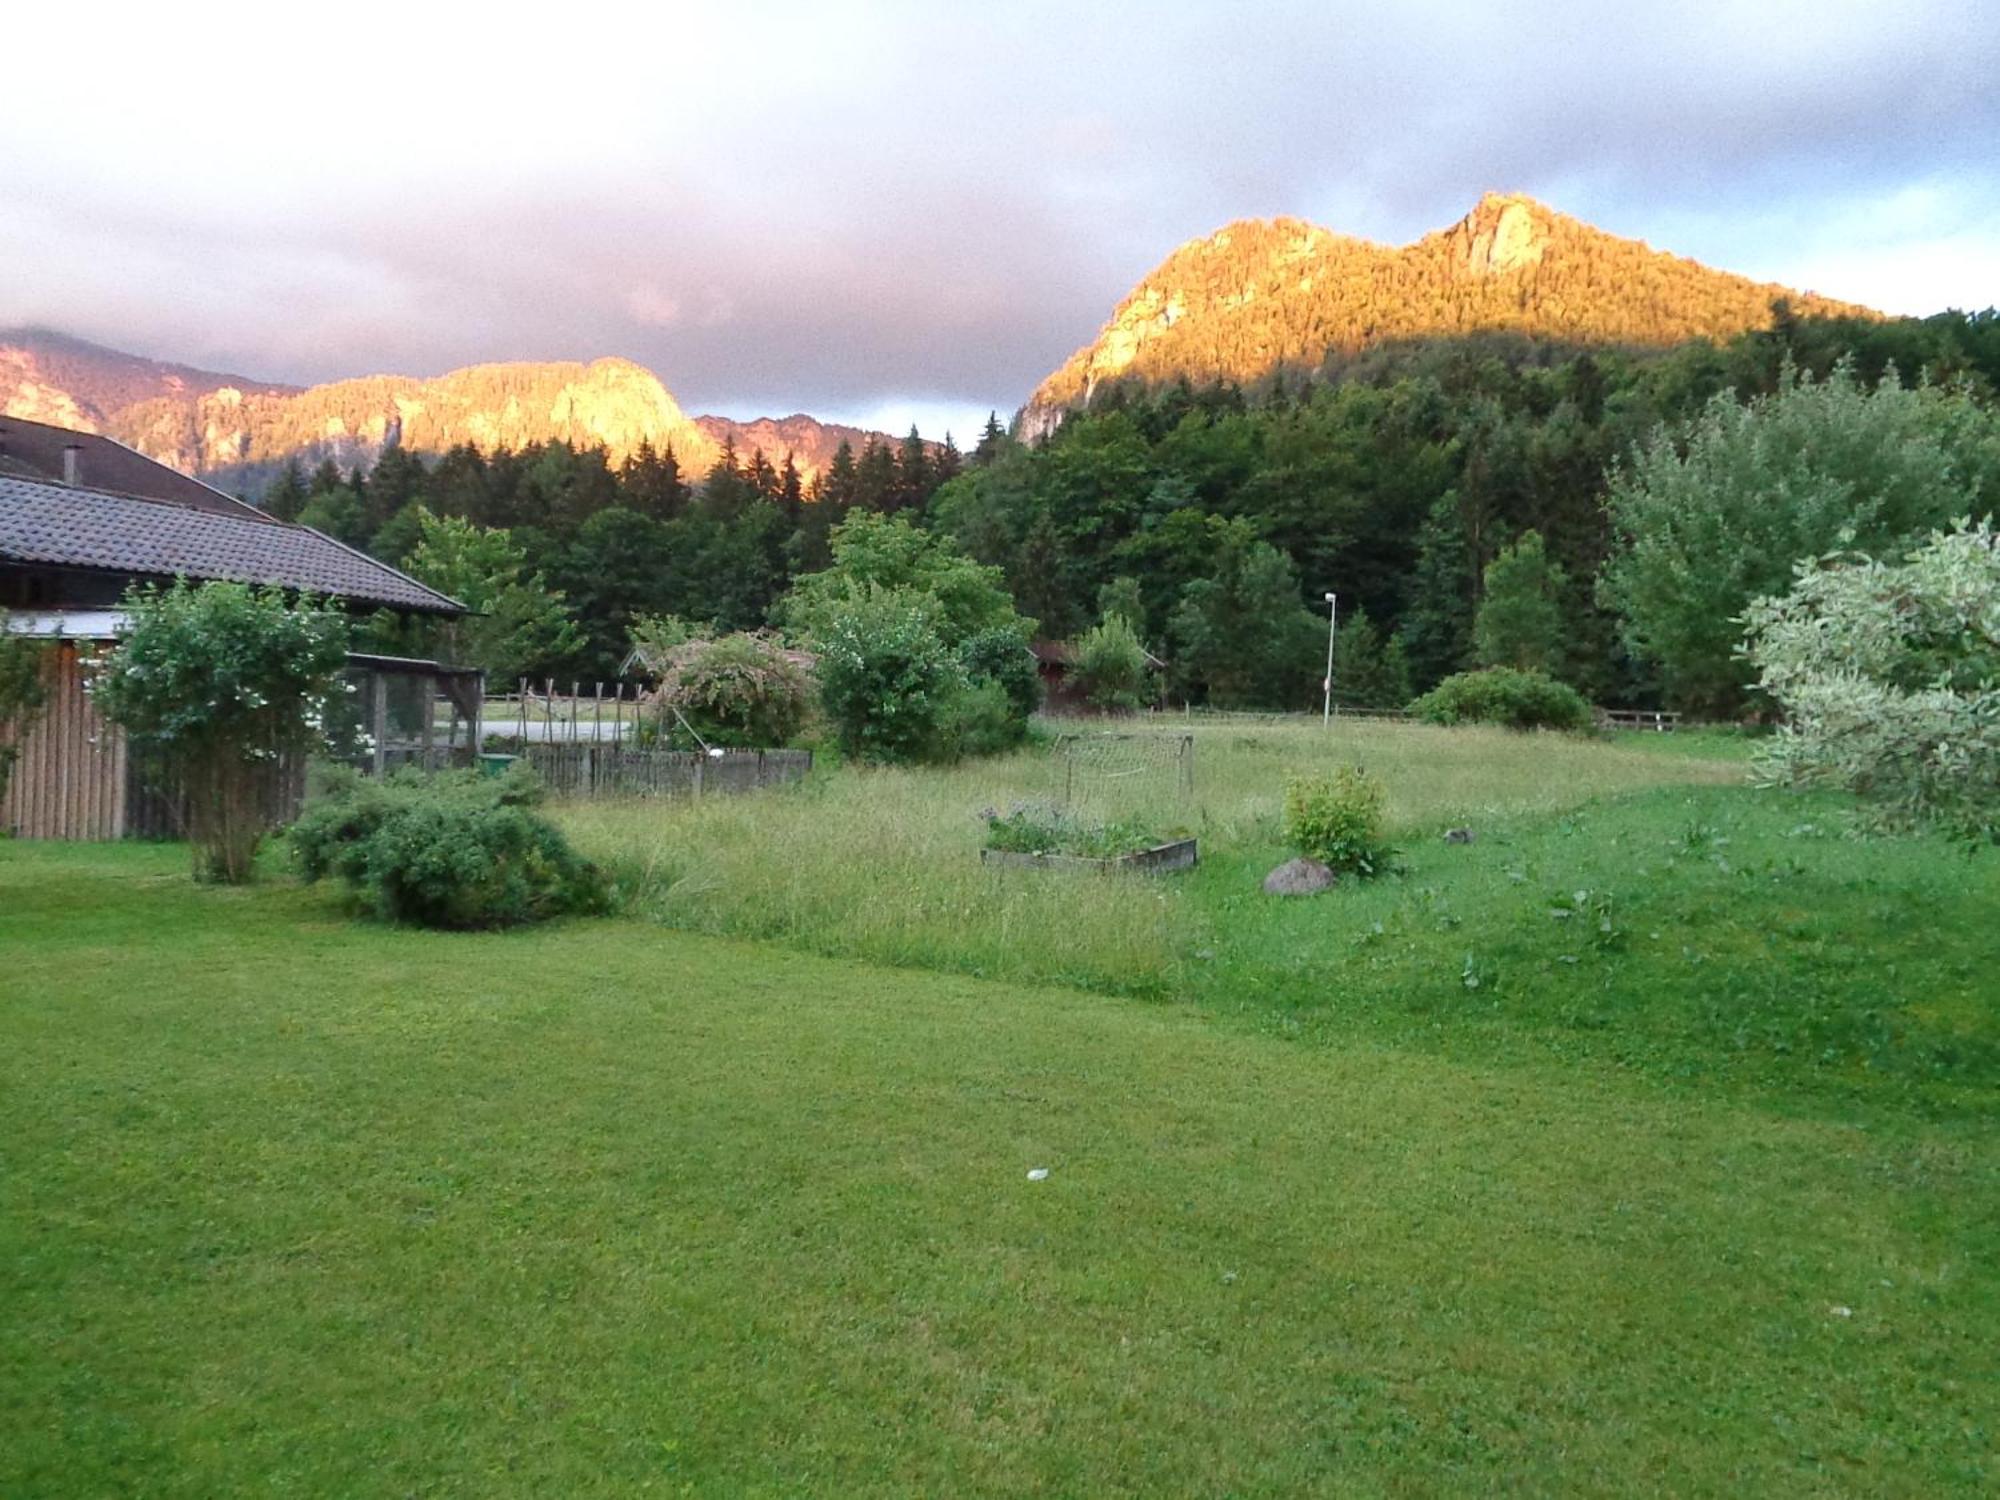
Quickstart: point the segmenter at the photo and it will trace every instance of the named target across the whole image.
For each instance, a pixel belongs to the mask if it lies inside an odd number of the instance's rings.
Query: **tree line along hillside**
[[[1782,591],[1796,562],[1848,533],[1872,547],[1993,504],[2000,449],[1991,396],[2000,382],[2000,319],[1991,313],[1906,320],[1804,318],[1780,304],[1769,329],[1657,351],[1590,348],[1513,333],[1410,340],[1369,349],[1311,379],[1109,386],[1043,443],[1020,443],[992,421],[970,453],[919,442],[844,444],[819,476],[728,448],[704,471],[649,445],[619,462],[602,449],[554,443],[490,451],[464,444],[431,461],[391,448],[370,472],[286,469],[267,504],[406,566],[434,520],[450,517],[484,534],[486,592],[538,626],[480,647],[488,670],[591,680],[614,675],[635,619],[666,614],[736,630],[774,622],[795,579],[827,566],[833,529],[855,511],[901,514],[993,568],[1040,635],[1071,640],[1116,615],[1168,662],[1173,695],[1216,704],[1298,709],[1316,702],[1325,649],[1324,591],[1341,596],[1339,694],[1344,701],[1388,707],[1489,656],[1546,668],[1596,702],[1731,714],[1749,706],[1731,632],[1751,588]],[[1719,540],[1727,555],[1671,555],[1640,534],[1682,513]],[[1715,586],[1658,588],[1630,559],[1701,573]],[[1515,596],[1480,630],[1480,611],[1495,585]],[[1663,617],[1679,598],[1698,602],[1701,621]]]
[[[1722,339],[1767,325],[1772,301],[1782,297],[1804,315],[1872,317],[1868,310],[1722,272],[1595,229],[1526,198],[1489,195],[1462,222],[1399,249],[1334,234],[1299,220],[1243,221],[1179,248],[1122,303],[1097,341],[1078,352],[1038,390],[1030,405],[1042,410],[1089,403],[1104,381],[1125,378],[1156,384],[1178,378],[1255,382],[1279,370],[1306,372],[1380,341],[1496,330],[1602,345],[1668,346],[1695,337]]]
[[[462,442],[434,460],[392,446],[369,468],[284,464],[261,503],[274,514],[303,522],[421,576],[487,614],[466,657],[502,681],[523,674],[609,681],[629,649],[631,627],[641,617],[672,615],[727,631],[762,627],[796,576],[828,566],[832,528],[854,511],[921,516],[936,490],[959,473],[964,461],[954,443],[928,444],[913,431],[902,441],[841,442],[823,470],[808,478],[789,454],[775,465],[760,449],[743,458],[727,435],[707,469],[685,464],[677,450],[645,442],[621,461],[604,448],[559,441],[490,450]],[[382,642],[399,650],[443,649],[439,641],[413,637]]]

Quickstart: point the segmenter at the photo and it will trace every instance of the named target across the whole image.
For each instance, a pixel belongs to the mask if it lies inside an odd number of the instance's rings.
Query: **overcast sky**
[[[793,412],[967,437],[990,406],[1008,414],[1176,244],[1239,217],[1287,214],[1395,244],[1455,221],[1487,189],[1525,191],[1598,226],[1724,267],[1904,313],[2000,303],[2000,4],[1993,0],[1531,0],[1323,0],[1314,4],[877,3],[644,5],[156,4],[13,15],[0,106],[0,323],[41,322],[125,349],[269,379],[308,382],[383,371],[430,375],[473,361],[626,355],[656,370],[688,409],[744,416]]]

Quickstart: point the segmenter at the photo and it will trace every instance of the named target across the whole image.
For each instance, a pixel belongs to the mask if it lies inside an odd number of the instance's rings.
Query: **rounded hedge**
[[[1444,680],[1410,705],[1413,715],[1423,721],[1441,725],[1488,724],[1522,730],[1543,728],[1570,731],[1590,730],[1595,720],[1591,705],[1572,688],[1540,672],[1498,667],[1457,674]]]

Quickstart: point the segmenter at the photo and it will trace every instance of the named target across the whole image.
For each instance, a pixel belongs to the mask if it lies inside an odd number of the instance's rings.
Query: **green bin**
[[[498,777],[504,774],[518,757],[512,754],[500,753],[482,753],[477,757],[482,776]]]

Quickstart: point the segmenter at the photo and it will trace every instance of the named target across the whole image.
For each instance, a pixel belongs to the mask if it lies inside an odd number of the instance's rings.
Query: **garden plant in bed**
[[[1153,871],[1188,868],[1195,862],[1195,839],[1184,829],[1163,829],[1136,818],[1099,821],[1066,809],[1033,803],[1019,803],[1004,815],[990,810],[986,813],[987,835],[981,858],[990,863],[1105,869],[1124,868]]]

